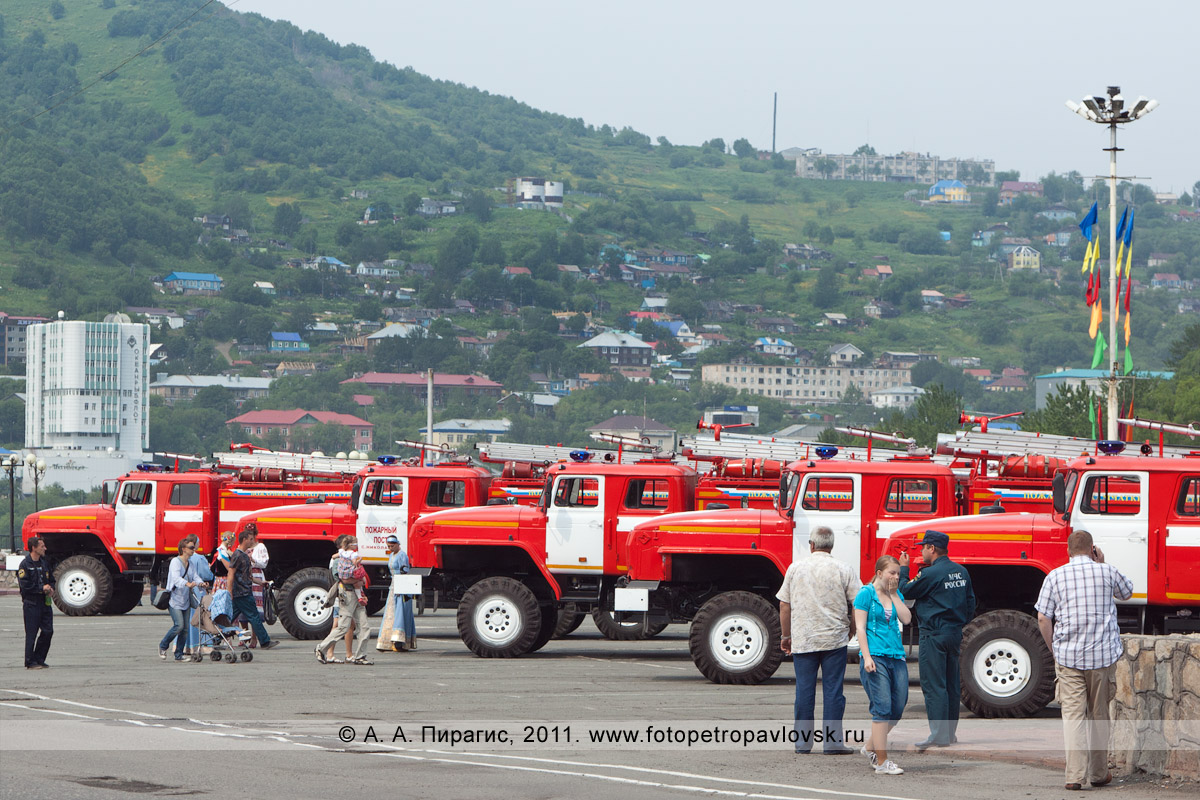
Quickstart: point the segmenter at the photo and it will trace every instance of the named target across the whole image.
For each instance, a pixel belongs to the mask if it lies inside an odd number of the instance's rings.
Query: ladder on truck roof
[[[1034,455],[1059,458],[1068,461],[1087,455],[1095,455],[1097,451],[1096,441],[1084,438],[1024,431],[990,430],[985,434],[977,429],[938,435],[937,454],[978,458],[986,452],[988,457],[998,460],[1011,455],[1021,456]],[[1184,446],[1167,445],[1162,449],[1165,457],[1181,457],[1195,449]],[[1126,452],[1130,455],[1137,455],[1137,444],[1131,444]]]
[[[799,460],[818,458],[814,449],[824,443],[769,437],[756,437],[751,435],[723,432],[720,439],[693,437],[684,437],[682,444],[684,456],[692,457],[734,459],[771,459],[786,463]],[[868,451],[866,447],[837,445],[839,457],[866,460]],[[902,454],[902,451],[873,449],[872,456],[882,458]]]
[[[248,452],[235,451],[214,453],[213,457],[219,468],[232,470],[249,468],[280,469],[296,474],[327,475],[333,476],[354,474],[370,464],[369,460],[268,451]]]
[[[526,463],[554,463],[564,461],[572,461],[571,453],[585,451],[593,453],[592,463],[616,463],[618,454],[616,450],[607,450],[590,448],[547,445],[538,445],[509,442],[479,442],[474,445],[483,461],[497,463],[512,461]]]

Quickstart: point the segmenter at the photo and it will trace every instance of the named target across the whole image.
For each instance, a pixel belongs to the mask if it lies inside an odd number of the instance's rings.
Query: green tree
[[[837,275],[832,266],[826,265],[819,270],[815,286],[810,298],[811,303],[816,307],[824,309],[833,307],[839,300]]]
[[[493,203],[491,197],[485,192],[481,190],[473,190],[467,194],[464,200],[464,210],[473,216],[482,224],[488,223],[492,217]]]
[[[1049,434],[1083,437],[1091,437],[1093,432],[1090,416],[1090,409],[1094,408],[1095,399],[1089,387],[1081,385],[1076,387],[1065,386],[1047,397],[1045,407],[1024,416],[1021,421],[1022,428]]]
[[[826,157],[817,158],[813,163],[814,168],[826,179],[829,179],[837,169],[837,164],[833,159]]]
[[[713,138],[703,143],[702,148],[712,150],[724,155],[727,150],[726,144],[723,138]]]
[[[733,149],[738,158],[747,158],[755,156],[757,152],[756,148],[745,138],[739,138],[733,142]]]
[[[877,156],[876,150],[868,144],[862,144],[853,153],[854,156]]]
[[[906,433],[917,440],[920,446],[931,448],[935,447],[938,433],[953,430],[957,427],[963,401],[959,394],[946,389],[939,384],[934,383],[926,387],[924,393],[918,398],[906,420]]]
[[[58,20],[62,19],[65,15],[66,11],[63,3],[58,0],[52,0],[49,6],[50,13],[53,19]]]

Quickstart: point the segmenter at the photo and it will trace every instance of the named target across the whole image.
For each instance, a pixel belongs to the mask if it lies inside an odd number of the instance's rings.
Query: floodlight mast
[[[1110,372],[1108,382],[1107,439],[1118,439],[1118,367],[1117,314],[1118,302],[1116,277],[1118,268],[1117,263],[1116,226],[1117,182],[1116,157],[1119,150],[1116,137],[1117,125],[1131,122],[1144,116],[1158,106],[1158,101],[1140,96],[1131,110],[1125,108],[1125,102],[1119,86],[1108,86],[1106,96],[1097,95],[1084,97],[1081,104],[1068,100],[1066,104],[1068,108],[1086,119],[1109,127],[1110,137],[1110,146],[1104,149],[1110,154],[1109,185],[1109,249],[1108,260],[1110,271],[1109,294],[1109,356]]]

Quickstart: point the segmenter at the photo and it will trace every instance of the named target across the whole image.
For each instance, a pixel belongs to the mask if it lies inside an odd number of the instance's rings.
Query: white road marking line
[[[135,711],[111,708],[87,704],[64,699],[45,696],[13,689],[0,688],[0,691],[8,692],[49,702],[56,702],[96,710],[127,714],[156,719],[168,719],[159,715]]]
[[[3,708],[19,708],[46,713],[63,715],[90,720],[97,720],[101,718],[92,717],[85,715],[50,709],[45,709],[28,706],[15,703],[5,703]]]

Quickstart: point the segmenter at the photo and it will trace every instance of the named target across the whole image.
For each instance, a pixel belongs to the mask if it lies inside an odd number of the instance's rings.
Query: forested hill
[[[576,144],[598,134],[580,121],[537,111],[521,103],[376,62],[361,46],[339,46],[323,36],[252,14],[233,13],[215,2],[193,17],[198,0],[104,0],[63,4],[41,0],[12,0],[4,4],[0,35],[0,108],[6,129],[0,142],[0,210],[9,232],[42,238],[76,252],[134,260],[129,248],[150,247],[161,254],[180,254],[195,236],[185,222],[214,191],[322,195],[335,184],[387,176],[435,181],[451,175],[487,187],[550,156],[579,176],[596,175],[600,160]],[[178,25],[166,39],[74,99],[66,99]],[[149,178],[163,191],[153,192],[142,178]]]

